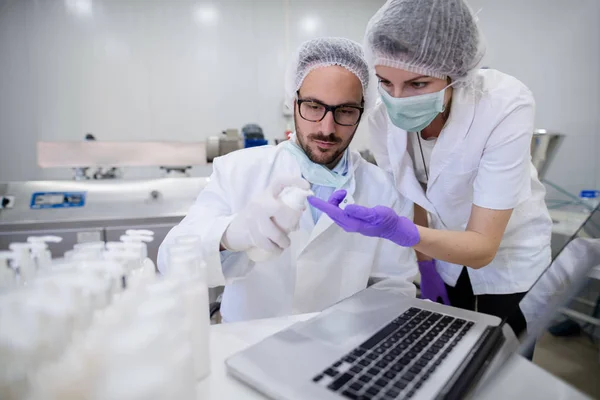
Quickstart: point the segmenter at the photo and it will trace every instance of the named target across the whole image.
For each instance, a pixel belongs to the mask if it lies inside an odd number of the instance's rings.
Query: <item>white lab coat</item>
[[[319,311],[365,288],[370,276],[393,277],[406,280],[406,295],[415,296],[415,289],[411,281],[418,271],[413,249],[402,248],[390,241],[345,232],[323,213],[315,226],[310,210],[306,209],[301,218],[300,230],[290,234],[292,245],[279,256],[261,263],[255,263],[248,258],[245,252],[233,253],[223,256],[219,250],[222,235],[236,212],[241,211],[252,197],[264,191],[275,178],[286,176],[301,176],[300,167],[292,155],[280,146],[263,146],[236,151],[214,160],[212,177],[182,222],[171,230],[160,247],[158,259],[159,269],[164,271],[167,246],[179,235],[199,235],[202,239],[203,253],[208,264],[209,275],[216,277],[210,286],[226,285],[220,310],[224,320],[229,322]],[[388,205],[401,215],[412,215],[412,203],[399,197],[389,177],[384,171],[362,159],[358,153],[351,151],[348,172],[354,174],[345,187],[349,193],[344,204],[357,203],[365,206]]]
[[[536,326],[536,321],[542,324],[546,322],[543,318],[546,313],[551,312],[558,302],[565,301],[564,297],[570,286],[584,277],[595,267],[600,266],[600,238],[577,237],[566,246],[556,258],[550,267],[533,287],[520,303],[520,307],[527,322],[529,330],[537,328],[542,330],[543,326]]]
[[[412,159],[407,151],[407,132],[393,125],[388,116],[384,105],[379,101],[369,118],[372,150],[378,165],[391,174],[400,193],[430,212],[432,228],[465,231],[473,204],[490,209],[514,209],[496,256],[488,266],[477,270],[469,268],[468,271],[474,294],[507,294],[527,291],[541,272],[550,262],[550,243],[552,223],[544,200],[545,191],[531,162],[530,147],[534,126],[535,103],[531,92],[517,79],[495,70],[480,70],[472,87],[454,89],[450,116],[434,147],[429,168],[429,183],[425,194],[415,175]],[[454,286],[463,266],[437,261],[437,270],[447,284]]]

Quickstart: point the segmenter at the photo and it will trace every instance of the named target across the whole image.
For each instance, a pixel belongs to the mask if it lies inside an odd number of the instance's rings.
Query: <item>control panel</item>
[[[79,207],[83,207],[85,203],[86,192],[37,192],[32,195],[30,206],[31,209],[63,208]]]

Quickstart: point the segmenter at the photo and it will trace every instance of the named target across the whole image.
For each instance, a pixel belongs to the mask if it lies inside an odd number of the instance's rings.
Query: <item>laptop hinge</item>
[[[455,400],[464,399],[469,390],[477,383],[505,341],[505,338],[502,331],[502,325],[498,326],[488,326],[460,366],[446,383],[436,397],[437,400]]]

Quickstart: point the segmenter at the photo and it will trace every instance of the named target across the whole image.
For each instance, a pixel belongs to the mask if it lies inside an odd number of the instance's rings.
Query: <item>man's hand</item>
[[[310,190],[310,183],[299,177],[278,178],[261,194],[254,197],[244,209],[236,215],[224,233],[221,242],[225,249],[236,252],[249,250],[251,248],[256,247],[271,253],[279,253],[291,245],[287,232],[282,227],[296,226],[301,218],[302,212],[293,209],[284,204],[278,197],[285,188],[294,186],[304,190]]]

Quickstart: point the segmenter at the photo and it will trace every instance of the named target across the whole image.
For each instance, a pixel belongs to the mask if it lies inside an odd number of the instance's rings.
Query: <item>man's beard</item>
[[[309,159],[316,164],[327,166],[340,159],[342,155],[347,149],[353,138],[357,128],[355,128],[347,143],[330,156],[325,159],[320,158],[319,155],[318,150],[314,151],[304,142],[302,132],[298,129],[298,125],[296,123],[296,136],[298,144],[303,150]],[[311,133],[307,135],[307,140],[317,140],[325,142],[338,143],[343,143],[343,140],[332,133],[328,135],[323,134],[321,131],[317,133]]]

